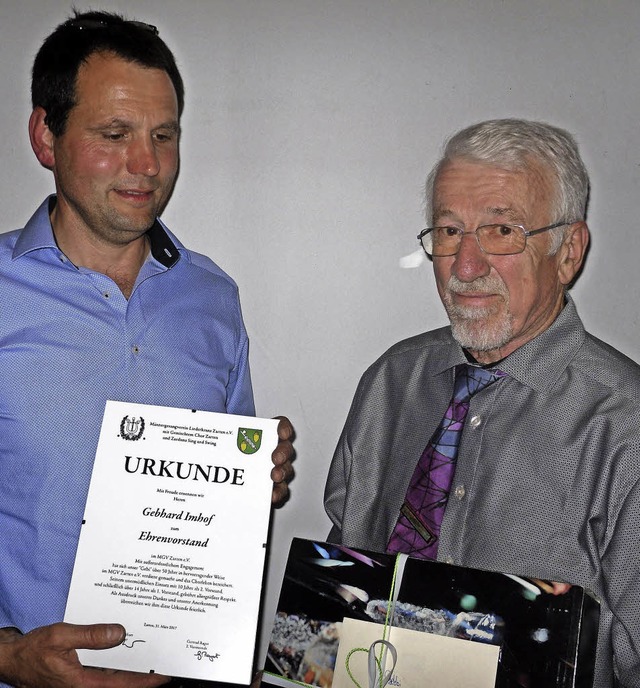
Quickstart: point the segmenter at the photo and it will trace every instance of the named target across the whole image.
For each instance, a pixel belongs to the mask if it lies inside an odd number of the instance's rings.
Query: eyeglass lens
[[[500,224],[479,226],[475,233],[480,247],[487,253],[497,255],[508,255],[522,252],[526,244],[526,236],[522,228],[517,226]],[[434,256],[443,256],[454,255],[458,252],[463,234],[457,227],[436,227],[422,236],[422,243],[426,252]]]

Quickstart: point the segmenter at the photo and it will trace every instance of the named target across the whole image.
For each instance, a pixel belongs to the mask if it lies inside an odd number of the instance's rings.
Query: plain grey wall
[[[156,25],[177,56],[187,87],[180,179],[164,219],[186,244],[210,256],[238,281],[251,345],[251,362],[259,415],[289,414],[297,429],[297,474],[290,503],[275,515],[261,646],[264,650],[291,535],[323,539],[330,527],[322,508],[322,491],[328,464],[361,372],[386,348],[399,339],[446,323],[427,264],[416,270],[399,270],[398,259],[416,248],[415,234],[423,227],[421,186],[445,136],[481,118],[512,116],[541,119],[567,128],[577,136],[593,180],[589,217],[593,247],[574,295],[588,329],[639,361],[638,312],[640,230],[636,227],[640,169],[639,144],[640,2],[636,0],[210,0],[103,0],[90,6],[120,11]],[[3,231],[22,226],[53,185],[49,173],[39,168],[27,142],[28,88],[31,59],[45,35],[69,14],[72,3],[66,0],[0,0],[0,146]]]

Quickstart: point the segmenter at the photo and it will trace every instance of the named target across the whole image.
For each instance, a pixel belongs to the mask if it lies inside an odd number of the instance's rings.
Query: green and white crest
[[[262,430],[251,429],[247,428],[238,428],[237,445],[240,451],[245,454],[252,454],[258,451],[261,444],[262,434]]]

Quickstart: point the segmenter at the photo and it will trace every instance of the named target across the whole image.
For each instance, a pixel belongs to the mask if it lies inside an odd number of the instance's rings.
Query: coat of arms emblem
[[[247,428],[239,428],[237,438],[237,446],[240,451],[245,454],[252,454],[258,451],[261,444],[262,430],[251,429]]]
[[[120,436],[124,439],[132,441],[139,440],[143,434],[145,426],[145,420],[141,417],[137,418],[135,417],[124,416],[120,425]]]

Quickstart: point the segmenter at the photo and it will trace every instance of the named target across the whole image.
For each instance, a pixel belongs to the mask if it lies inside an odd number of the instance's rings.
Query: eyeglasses
[[[121,24],[115,24],[108,21],[96,19],[87,19],[77,18],[69,21],[67,25],[81,30],[86,29],[100,29],[123,26]],[[133,20],[126,20],[125,24],[147,31],[157,36],[159,32],[156,26],[139,21]]]
[[[511,255],[523,252],[526,246],[528,237],[559,227],[571,224],[570,222],[562,221],[538,229],[527,231],[522,225],[500,224],[489,224],[480,226],[472,232],[466,232],[461,228],[453,226],[440,226],[427,228],[421,231],[417,237],[426,253],[430,257],[452,256],[458,253],[463,235],[474,234],[481,250],[489,255]]]

